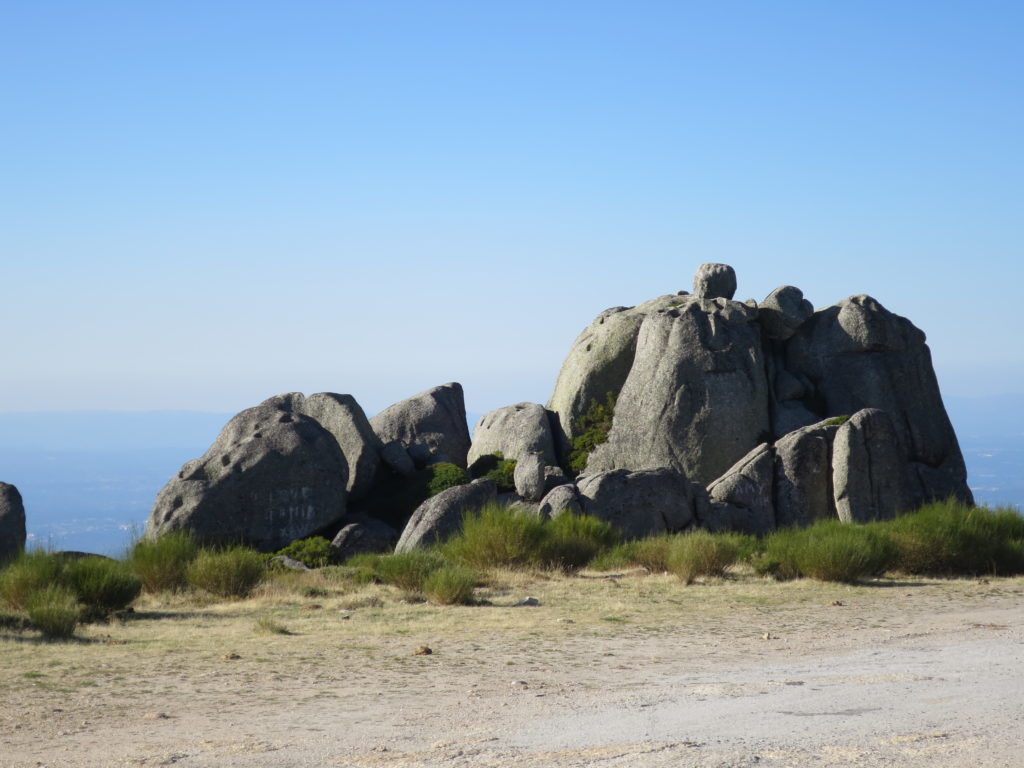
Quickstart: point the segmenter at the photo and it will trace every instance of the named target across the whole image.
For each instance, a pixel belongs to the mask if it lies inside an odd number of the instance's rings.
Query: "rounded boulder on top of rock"
[[[383,443],[399,442],[418,466],[439,462],[450,462],[466,469],[470,441],[462,385],[453,382],[424,391],[390,406],[369,420],[373,429]]]
[[[24,549],[27,535],[26,528],[26,517],[22,498],[17,488],[11,484],[0,482],[0,565],[19,554]]]
[[[810,301],[805,299],[801,290],[793,286],[781,286],[773,291],[760,305],[758,310],[759,320],[768,338],[783,341],[791,338],[801,324],[813,315],[814,309]]]
[[[469,466],[481,457],[488,454],[501,453],[505,459],[518,460],[527,453],[541,453],[546,464],[553,465],[557,464],[554,440],[548,411],[537,403],[523,402],[489,411],[477,423],[472,434],[472,440],[467,459]]]
[[[693,281],[693,295],[698,298],[711,299],[720,298],[733,299],[737,288],[737,280],[735,270],[729,265],[718,263],[702,263],[696,272]]]

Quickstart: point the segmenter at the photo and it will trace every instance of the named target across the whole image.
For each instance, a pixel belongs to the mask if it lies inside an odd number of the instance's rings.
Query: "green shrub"
[[[396,587],[406,593],[417,594],[423,591],[424,583],[430,574],[445,566],[444,559],[436,552],[428,550],[412,550],[407,552],[375,556],[370,566],[374,575],[379,581]]]
[[[21,553],[12,560],[8,564],[0,573],[0,599],[16,610],[24,610],[34,594],[50,586],[61,584],[65,563],[63,559],[51,552],[43,550],[29,550]]]
[[[66,587],[58,584],[51,584],[32,593],[24,607],[32,624],[36,628],[47,638],[67,638],[72,636],[81,616],[79,604],[73,592]]]
[[[293,541],[278,551],[276,555],[288,557],[301,562],[309,568],[320,568],[337,563],[337,551],[332,548],[330,543],[324,536],[316,536]]]
[[[850,415],[841,415],[831,418],[827,419],[824,423],[825,426],[842,426],[850,419]]]
[[[783,529],[770,534],[766,541],[764,553],[754,565],[758,572],[769,574],[780,580],[803,576],[820,580],[851,583],[870,576],[880,575],[894,562],[896,551],[890,539],[876,526],[855,525],[834,520],[818,522],[804,529]]]
[[[566,513],[557,517],[544,526],[544,539],[540,553],[542,564],[570,571],[581,568],[589,563],[600,553],[611,549],[621,541],[621,533],[610,524],[591,516],[578,516]]]
[[[166,591],[175,592],[183,589],[187,586],[186,571],[199,552],[199,545],[192,533],[186,529],[167,533],[157,538],[142,538],[135,542],[128,556],[128,562],[141,580],[143,590],[152,594]]]
[[[432,497],[450,488],[467,483],[470,479],[468,472],[452,463],[446,462],[441,462],[427,466],[427,471],[431,474],[427,486],[428,494]]]
[[[501,451],[479,457],[470,467],[470,474],[475,478],[481,477],[491,479],[496,483],[498,492],[510,492],[515,490],[514,475],[516,464],[516,460],[504,458]]]
[[[727,534],[713,534],[703,530],[697,530],[674,537],[669,546],[667,558],[668,569],[687,585],[692,584],[696,577],[701,576],[723,577],[727,569],[737,561],[739,553],[738,537]]]
[[[472,604],[473,598],[473,590],[477,580],[476,574],[470,570],[456,566],[444,566],[428,574],[423,582],[422,590],[431,602],[443,605],[459,604],[464,605]]]
[[[892,540],[897,551],[894,567],[905,573],[935,575],[976,575],[980,574],[1009,575],[1024,573],[1024,517],[1008,508],[971,507],[953,499],[928,504],[916,511],[878,525]]]
[[[142,589],[142,582],[127,562],[95,556],[89,556],[69,560],[66,564],[62,579],[63,583],[72,590],[83,607],[83,621],[91,621],[109,618],[111,614],[125,609],[138,597]]]
[[[224,598],[244,598],[266,578],[267,570],[264,556],[247,547],[233,547],[220,551],[202,550],[188,567],[186,574],[188,583]]]
[[[576,435],[571,441],[571,450],[568,458],[570,469],[576,475],[584,469],[590,454],[596,446],[607,441],[612,424],[616,400],[616,394],[608,392],[604,403],[599,402],[596,398],[592,399],[590,405],[574,426]]]
[[[624,542],[597,556],[591,563],[591,567],[600,570],[608,570],[626,567],[642,567],[653,573],[660,573],[668,570],[668,556],[673,537],[670,533],[656,536]]]
[[[473,568],[485,568],[495,566],[520,566],[540,564],[543,556],[542,545],[545,539],[545,523],[540,518],[512,510],[504,506],[493,504],[464,516],[461,531],[442,545],[442,553],[454,562]]]

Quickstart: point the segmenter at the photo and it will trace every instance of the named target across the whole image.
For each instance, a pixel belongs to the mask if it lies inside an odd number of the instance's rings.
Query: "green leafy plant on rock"
[[[293,541],[275,554],[287,557],[298,561],[310,568],[321,568],[338,562],[336,552],[325,537],[318,536]]]
[[[503,453],[499,451],[478,458],[470,467],[470,474],[475,478],[488,478],[495,482],[498,492],[508,492],[515,491],[514,474],[517,461],[513,459],[505,459]]]
[[[608,392],[603,403],[593,398],[588,408],[575,424],[576,437],[571,440],[571,448],[568,459],[570,471],[575,474],[580,473],[585,467],[590,454],[597,446],[607,441],[612,424],[616,400],[615,394]]]
[[[469,482],[470,478],[466,470],[452,463],[446,462],[441,462],[427,466],[427,469],[431,476],[427,485],[429,496],[434,496],[450,488]]]

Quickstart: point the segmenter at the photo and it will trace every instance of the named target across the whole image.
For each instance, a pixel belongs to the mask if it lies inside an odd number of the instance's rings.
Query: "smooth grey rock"
[[[963,502],[972,503],[973,498],[966,481],[966,470],[961,451],[942,401],[924,334],[908,320],[889,311],[869,296],[857,295],[815,313],[786,344],[786,368],[798,375],[805,375],[813,385],[818,417],[850,415],[864,408],[878,408],[889,414],[899,443],[909,461],[925,465],[935,471],[919,474],[913,488],[912,506],[948,496],[951,489]]]
[[[270,559],[271,563],[275,563],[288,570],[305,571],[313,570],[304,563],[296,559],[283,555],[279,555]]]
[[[331,542],[331,546],[335,551],[342,562],[357,554],[368,553],[383,553],[392,551],[398,538],[397,532],[385,523],[368,517],[363,517],[343,526]]]
[[[788,340],[802,324],[814,314],[813,305],[804,298],[801,290],[793,286],[781,286],[766,297],[759,307],[759,320],[768,338],[778,340]]]
[[[833,447],[833,484],[836,510],[839,518],[846,522],[863,522],[892,519],[897,513],[910,509],[913,504],[908,475],[909,468],[905,453],[897,438],[896,429],[889,415],[879,409],[862,409],[836,430]]]
[[[567,442],[577,435],[577,424],[594,399],[603,404],[610,392],[615,397],[622,387],[633,363],[639,329],[645,317],[652,312],[672,306],[681,302],[685,292],[679,294],[661,296],[634,307],[617,307],[605,310],[577,337],[563,363],[547,408],[556,414],[559,433],[555,439],[560,441],[559,450],[563,456],[567,453]]]
[[[618,527],[627,538],[638,538],[681,530],[690,525],[694,518],[693,491],[691,484],[683,474],[670,468],[660,468],[637,471],[615,470],[598,473],[579,478],[577,485],[584,512]]]
[[[566,513],[577,515],[583,514],[583,507],[576,486],[572,483],[557,486],[549,491],[541,501],[538,510],[539,516],[552,519]]]
[[[741,303],[720,298],[712,301],[685,296],[678,307],[649,314],[641,326],[634,363],[618,398],[608,440],[590,454],[585,474],[614,469],[674,468],[693,481],[705,484],[719,477],[750,450],[769,437],[769,394],[756,311]]]
[[[526,453],[541,453],[546,464],[558,465],[555,443],[548,411],[539,404],[524,402],[490,411],[479,420],[472,433],[472,441],[467,458],[469,465],[482,456],[500,452],[505,459],[517,460]]]
[[[700,298],[709,299],[722,298],[732,300],[735,294],[737,286],[737,281],[734,269],[729,265],[717,263],[702,263],[696,272],[693,281],[693,296]]]
[[[416,471],[415,465],[407,450],[399,441],[393,440],[383,445],[380,452],[381,460],[396,473],[402,476],[412,476]]]
[[[545,494],[549,492],[556,487],[567,484],[572,483],[572,478],[569,477],[561,467],[555,466],[544,466],[544,490]]]
[[[497,501],[497,490],[493,480],[481,478],[464,485],[452,487],[428,499],[416,509],[402,533],[395,550],[398,553],[413,550],[447,538],[460,530],[463,513],[476,510]]]
[[[821,422],[814,425],[798,429],[779,439],[775,444],[774,490],[776,523],[778,527],[804,526],[821,519],[833,519],[837,517],[832,486],[832,454],[834,438],[839,427]]]
[[[772,449],[766,442],[752,450],[732,467],[721,477],[712,483],[707,489],[712,505],[728,505],[737,509],[730,511],[730,524],[728,529],[762,536],[775,528],[775,514],[773,498],[773,486],[775,457]],[[719,526],[720,522],[703,521],[706,527],[722,530]]]
[[[349,472],[347,487],[350,501],[358,500],[364,497],[372,487],[380,460],[382,443],[373,430],[362,408],[351,395],[323,392],[306,397],[300,392],[277,395],[264,401],[261,405],[271,405],[286,411],[298,413],[313,419],[334,436],[346,460]]]
[[[16,556],[24,550],[27,536],[25,511],[22,498],[17,488],[13,485],[0,481],[0,564]]]
[[[189,529],[205,543],[247,543],[264,551],[275,551],[294,540],[307,537],[340,520],[346,509],[347,464],[335,438],[314,419],[267,404],[244,410],[230,420],[203,457],[189,462],[159,492],[147,523],[146,536],[156,536],[174,530]]]
[[[466,459],[470,444],[462,385],[453,382],[433,388],[395,404],[374,416],[369,422],[382,442],[386,444],[394,440],[400,442],[418,466],[444,461],[466,468]]]
[[[536,502],[541,500],[544,494],[545,480],[545,468],[544,457],[537,453],[527,453],[522,455],[517,462],[514,471],[514,480],[516,492],[526,500]]]

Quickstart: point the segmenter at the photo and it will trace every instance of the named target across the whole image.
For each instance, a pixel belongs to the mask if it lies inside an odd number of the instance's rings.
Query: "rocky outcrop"
[[[540,501],[544,495],[545,487],[545,466],[544,459],[539,453],[528,453],[520,456],[514,470],[514,481],[516,493],[527,501],[536,502]]]
[[[734,269],[729,265],[717,263],[704,263],[698,267],[693,280],[693,295],[698,298],[709,299],[721,298],[733,300],[737,286],[737,281]]]
[[[179,529],[189,529],[206,543],[246,542],[264,551],[274,551],[297,539],[307,537],[341,520],[346,508],[347,464],[335,437],[312,418],[264,404],[241,412],[229,421],[208,451],[201,458],[187,463],[160,491],[148,520],[146,534],[152,536]]]
[[[710,501],[709,513],[700,521],[705,528],[714,531],[736,531],[758,535],[767,534],[775,528],[776,520],[773,495],[773,486],[775,459],[774,452],[768,444],[761,444],[746,455],[721,477],[707,488]]]
[[[768,339],[784,341],[792,337],[799,327],[814,314],[813,305],[805,299],[801,290],[793,286],[781,286],[773,291],[758,307],[758,319]]]
[[[364,517],[345,524],[331,542],[330,546],[336,553],[338,560],[343,561],[357,554],[370,553],[383,553],[391,551],[394,547],[398,538],[398,534],[394,529],[382,522],[368,517]]]
[[[335,438],[346,460],[349,475],[347,485],[350,500],[357,500],[365,497],[372,487],[379,463],[382,444],[370,425],[363,410],[351,395],[331,393],[318,393],[306,397],[301,393],[286,393],[268,399],[261,404],[304,415],[315,420]]]
[[[382,442],[386,444],[395,441],[401,444],[418,466],[444,461],[466,468],[470,442],[462,386],[457,383],[450,383],[428,390],[391,406],[370,419],[371,426]]]
[[[833,481],[836,512],[839,518],[847,522],[866,522],[893,518],[899,512],[909,510],[914,503],[909,484],[909,466],[894,425],[888,414],[878,409],[864,409],[855,414],[836,431],[833,450]]]
[[[527,453],[540,453],[546,465],[554,465],[558,463],[553,435],[548,411],[544,407],[534,403],[524,402],[490,411],[479,420],[472,433],[472,443],[466,459],[471,466],[479,457],[499,452],[506,459],[518,460]]]
[[[464,513],[477,510],[497,501],[497,489],[493,480],[482,478],[469,483],[450,488],[428,499],[415,510],[403,531],[395,550],[399,553],[423,547],[435,542],[443,540],[459,531]]]
[[[593,400],[604,403],[608,395],[616,396],[625,382],[633,363],[640,326],[647,314],[672,306],[680,301],[685,292],[675,295],[662,296],[634,307],[617,307],[605,310],[576,338],[561,368],[547,408],[556,414],[560,434],[555,437],[562,443],[559,448],[563,456],[567,453],[567,442],[577,435],[577,424]]]
[[[721,475],[769,434],[769,397],[756,308],[722,298],[710,300],[684,296],[678,306],[649,314],[641,326],[634,363],[616,403],[613,423],[607,442],[591,452],[585,474],[614,469],[645,469],[668,466],[705,485]]]
[[[19,554],[25,547],[27,534],[25,512],[22,498],[17,488],[11,484],[0,482],[0,565]]]
[[[832,481],[833,471],[833,442],[839,427],[826,421],[821,423],[795,430],[777,441],[774,446],[775,457],[774,476],[775,519],[777,527],[803,526],[822,519],[834,519],[837,515]]]
[[[692,523],[695,513],[695,494],[703,492],[703,488],[695,488],[681,472],[667,468],[636,471],[618,470],[597,473],[580,478],[577,486],[584,513],[594,516],[615,526],[628,538],[637,538],[682,530]]]

